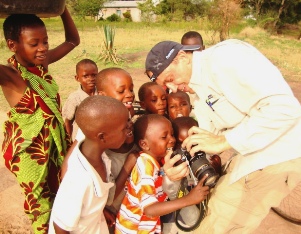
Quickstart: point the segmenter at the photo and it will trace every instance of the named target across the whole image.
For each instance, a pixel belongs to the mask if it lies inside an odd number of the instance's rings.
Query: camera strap
[[[181,230],[185,232],[189,232],[194,230],[199,227],[200,224],[203,219],[205,218],[206,214],[206,209],[207,199],[206,199],[199,204],[195,205],[199,210],[199,216],[196,222],[191,226],[185,225],[181,220],[180,212],[182,209],[175,211],[175,223],[177,227]],[[181,184],[178,193],[178,198],[182,197],[183,196],[189,192],[187,189],[187,179],[186,177],[181,180]]]

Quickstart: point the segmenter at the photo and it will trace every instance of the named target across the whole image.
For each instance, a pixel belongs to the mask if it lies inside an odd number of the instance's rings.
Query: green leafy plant
[[[132,22],[132,17],[130,12],[128,11],[123,13],[124,21],[127,22]]]
[[[115,14],[113,14],[105,19],[108,21],[113,22],[120,22],[121,21],[121,17],[114,13]]]
[[[122,59],[117,56],[117,53],[115,48],[114,47],[115,29],[116,28],[113,28],[109,25],[104,25],[103,28],[105,38],[104,41],[103,45],[102,45],[100,54],[98,58],[98,59],[103,61],[106,63],[113,62],[114,64],[118,64]]]

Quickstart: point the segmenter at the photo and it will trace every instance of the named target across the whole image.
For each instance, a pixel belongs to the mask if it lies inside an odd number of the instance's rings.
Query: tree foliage
[[[148,24],[154,21],[155,17],[155,16],[157,13],[156,6],[155,8],[154,4],[152,0],[147,0],[143,3],[137,3],[137,7],[141,12],[141,20],[144,22],[148,23]]]
[[[220,41],[226,40],[229,36],[229,32],[231,27],[235,26],[239,21],[241,18],[241,12],[240,2],[233,0],[215,0],[212,4],[207,13],[208,22],[209,26],[213,33],[214,34],[218,33],[219,35]]]
[[[208,7],[209,2],[208,1],[190,0],[184,0],[180,1],[176,0],[163,0],[157,5],[156,10],[157,8],[157,13],[163,15],[167,16],[170,20],[189,20],[204,15]]]
[[[269,22],[268,24],[275,30],[284,24],[288,23],[293,24],[298,23],[301,19],[301,0],[242,0],[242,7],[249,10],[249,14],[253,14],[259,22]]]
[[[89,16],[94,17],[98,15],[99,11],[107,0],[69,0],[68,3],[72,8],[74,13],[76,14],[76,16],[84,20],[85,16]]]

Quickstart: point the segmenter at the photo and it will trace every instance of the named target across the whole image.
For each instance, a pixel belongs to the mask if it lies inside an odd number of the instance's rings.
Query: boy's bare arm
[[[130,175],[133,168],[136,163],[138,156],[139,158],[139,153],[136,151],[132,151],[127,157],[127,158],[118,176],[115,181],[116,188],[115,192],[114,199],[118,197],[121,191],[124,189],[126,181],[129,176]]]
[[[203,186],[204,181],[207,177],[207,175],[206,175],[199,181],[198,185],[191,190],[187,195],[177,199],[169,201],[163,202],[157,202],[145,207],[144,212],[147,216],[152,217],[165,215],[173,212],[180,209],[191,205],[198,204],[204,200],[208,194],[209,192],[209,187],[207,186]]]
[[[68,234],[71,232],[64,230],[58,226],[54,221],[53,223],[55,231],[56,234]]]
[[[65,34],[65,41],[54,49],[49,50],[48,55],[48,64],[46,64],[46,66],[59,60],[69,53],[72,50],[80,43],[80,39],[78,31],[70,14],[67,8],[65,8],[65,9],[61,16],[62,21],[64,26]]]

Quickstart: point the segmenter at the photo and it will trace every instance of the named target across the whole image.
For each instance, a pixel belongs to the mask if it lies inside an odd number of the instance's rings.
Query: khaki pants
[[[285,196],[301,181],[301,158],[296,159],[274,165],[269,166],[261,170],[256,171],[242,178],[233,184],[229,184],[229,179],[237,157],[243,157],[239,155],[234,157],[227,171],[227,174],[221,177],[213,191],[209,201],[208,214],[202,222],[199,228],[192,233],[198,234],[217,234],[228,233],[247,234],[251,233],[259,226],[261,222],[267,215],[271,207],[277,207]]]

